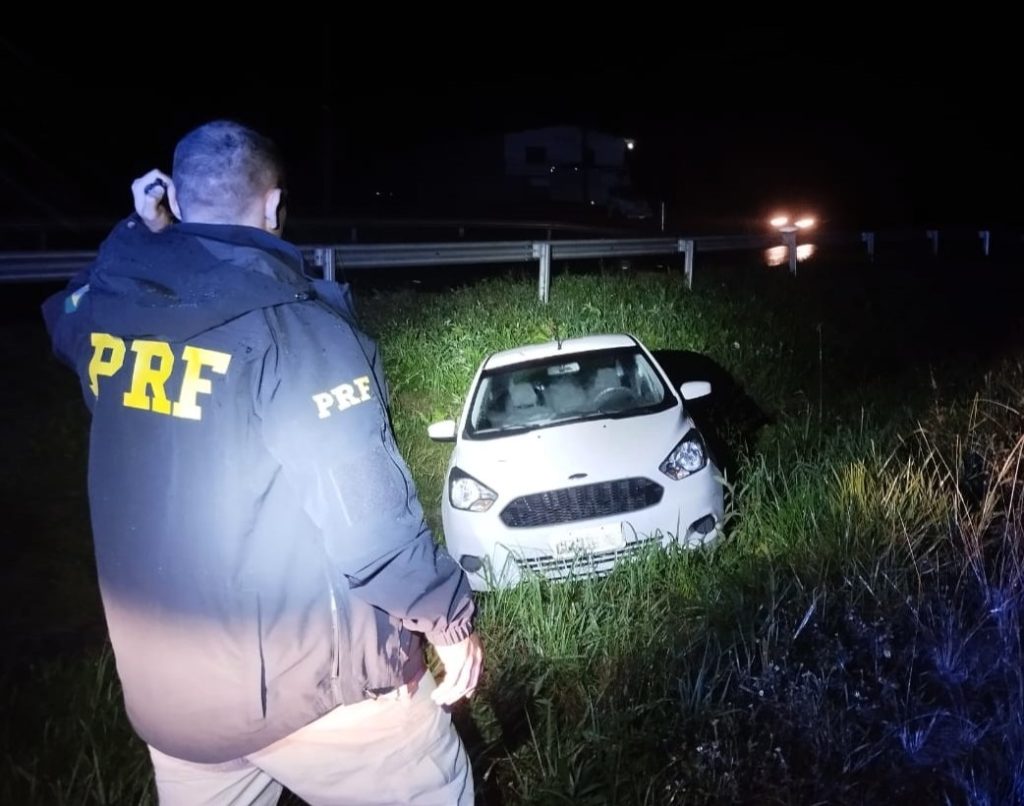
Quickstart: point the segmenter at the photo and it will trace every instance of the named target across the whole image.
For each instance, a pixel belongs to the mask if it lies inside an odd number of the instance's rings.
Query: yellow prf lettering
[[[203,366],[208,366],[217,374],[226,374],[231,358],[230,354],[186,345],[183,351],[182,356],[186,363],[180,394],[173,407],[173,416],[188,419],[201,420],[203,411],[196,401],[199,394],[209,394],[213,391],[211,381],[201,375]]]
[[[131,350],[136,353],[130,390],[123,395],[123,406],[167,414],[171,414],[171,403],[166,395],[164,387],[173,369],[174,357],[169,345],[164,342],[144,340],[133,340]],[[147,388],[152,390],[152,395],[147,393]]]
[[[90,381],[90,389],[97,398],[99,390],[98,380],[100,376],[108,377],[112,376],[122,367],[125,355],[125,344],[123,340],[110,334],[93,332],[91,336],[91,344],[93,348],[93,355],[90,361],[88,369]]]
[[[362,376],[354,379],[353,383],[360,392],[360,401],[365,401],[370,399],[370,385],[368,376]]]

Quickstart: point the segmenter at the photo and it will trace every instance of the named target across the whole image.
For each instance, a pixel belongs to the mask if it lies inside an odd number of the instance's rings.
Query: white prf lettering
[[[340,412],[351,407],[351,406],[358,405],[360,401],[355,395],[353,387],[349,384],[340,384],[332,389],[331,392],[337,400],[337,406]]]
[[[336,407],[338,411],[344,411],[373,398],[370,389],[370,380],[368,376],[361,376],[348,383],[343,383],[333,388],[328,392],[320,392],[311,396],[317,407],[318,415],[320,419],[328,418],[332,413],[332,409]]]
[[[334,403],[334,397],[328,392],[322,392],[313,395],[312,397],[317,407],[319,419],[323,419],[329,417],[331,412],[330,410]]]
[[[353,382],[360,392],[360,401],[365,401],[371,399],[370,388],[370,384],[368,376],[362,376],[353,380]]]

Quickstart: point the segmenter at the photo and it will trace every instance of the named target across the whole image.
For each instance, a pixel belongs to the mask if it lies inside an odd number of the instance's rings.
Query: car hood
[[[692,421],[675,406],[665,411],[632,417],[600,419],[545,427],[508,436],[474,440],[461,439],[452,455],[452,464],[492,488],[504,499],[538,491],[570,487],[615,479],[642,476],[663,483],[667,480],[657,468],[677,443],[693,426]]]

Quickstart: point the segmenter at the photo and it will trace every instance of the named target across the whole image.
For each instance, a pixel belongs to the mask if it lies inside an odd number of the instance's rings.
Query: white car
[[[648,350],[630,335],[600,335],[522,347],[490,355],[477,371],[460,420],[435,423],[428,428],[431,439],[455,443],[445,481],[441,516],[448,550],[462,566],[475,590],[514,585],[530,572],[553,579],[607,573],[618,562],[653,542],[698,546],[717,538],[723,517],[723,489],[719,471],[710,458],[701,435],[685,409],[685,401],[709,395],[710,384],[699,380],[682,384],[677,394]]]

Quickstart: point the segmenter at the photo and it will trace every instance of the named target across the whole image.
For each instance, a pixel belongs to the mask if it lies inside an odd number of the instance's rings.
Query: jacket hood
[[[155,336],[175,341],[187,339],[254,310],[316,297],[311,281],[303,275],[301,252],[289,243],[258,229],[244,226],[182,223],[155,235],[140,224],[129,224],[114,231],[101,247],[90,276],[89,292],[95,325],[123,337]]]

